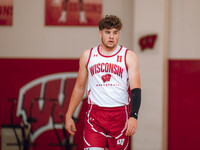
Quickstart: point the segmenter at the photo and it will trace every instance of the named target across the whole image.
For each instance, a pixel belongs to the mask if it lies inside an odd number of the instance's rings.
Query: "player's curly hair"
[[[114,28],[120,30],[121,30],[122,26],[122,23],[120,18],[114,15],[107,15],[100,20],[98,26],[99,24],[99,30],[102,31],[104,29],[109,29]]]

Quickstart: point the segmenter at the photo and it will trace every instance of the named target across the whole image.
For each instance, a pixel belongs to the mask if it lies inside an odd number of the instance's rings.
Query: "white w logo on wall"
[[[126,139],[118,139],[117,141],[117,145],[123,145],[125,140]]]
[[[31,140],[34,141],[39,135],[48,130],[52,130],[54,125],[57,129],[62,129],[62,121],[60,116],[65,114],[68,107],[70,97],[77,75],[77,73],[66,72],[64,73],[60,73],[52,74],[35,79],[25,85],[20,89],[19,96],[17,112],[17,115],[22,117],[26,125],[30,124],[28,120],[31,118],[35,120],[35,121],[31,126]],[[78,118],[82,105],[82,101],[81,101],[73,116],[74,118]],[[57,103],[55,103],[49,100],[52,99],[57,99]],[[86,98],[86,92],[83,97],[83,99]],[[54,111],[55,109],[55,113],[53,113]],[[56,104],[58,105],[53,105]]]

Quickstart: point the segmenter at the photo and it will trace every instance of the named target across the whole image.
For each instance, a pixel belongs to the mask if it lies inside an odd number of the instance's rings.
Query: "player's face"
[[[112,49],[116,47],[118,42],[120,31],[118,29],[112,28],[110,29],[104,29],[101,31],[99,31],[99,34],[101,38],[102,44],[107,48]]]

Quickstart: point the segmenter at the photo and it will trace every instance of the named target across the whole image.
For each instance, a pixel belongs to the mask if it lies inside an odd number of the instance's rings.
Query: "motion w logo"
[[[57,74],[53,74],[41,77],[34,80],[28,83],[21,88],[19,94],[17,110],[17,116],[21,116],[27,126],[30,122],[31,118],[34,122],[33,124],[32,122],[31,133],[31,140],[33,141],[42,133],[53,128],[53,121],[55,124],[56,128],[61,129],[62,127],[61,121],[62,122],[60,115],[65,115],[69,104],[69,100],[74,86],[77,75],[77,73],[59,73]],[[80,110],[82,106],[82,101],[74,114],[73,118],[78,118]],[[56,100],[57,104],[55,105],[55,101],[52,101],[52,99]],[[55,113],[51,113],[53,109]],[[87,97],[85,93],[84,98]]]
[[[117,141],[117,145],[123,145],[125,140],[126,139],[118,139]]]

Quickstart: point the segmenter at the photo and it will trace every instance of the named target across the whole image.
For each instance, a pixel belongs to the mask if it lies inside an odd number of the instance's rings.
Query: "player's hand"
[[[72,135],[74,135],[76,131],[76,129],[75,124],[73,119],[71,118],[66,117],[65,126],[66,130]]]
[[[134,135],[136,132],[137,125],[137,121],[134,117],[130,117],[127,121],[125,125],[125,129],[126,131],[125,135],[128,136]]]

